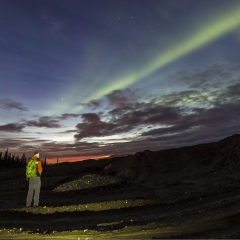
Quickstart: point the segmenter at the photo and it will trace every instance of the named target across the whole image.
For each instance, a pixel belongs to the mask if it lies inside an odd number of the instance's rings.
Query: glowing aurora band
[[[234,6],[231,6],[231,9],[223,9],[224,14],[221,14],[209,21],[203,26],[198,28],[187,37],[186,40],[179,40],[177,45],[173,46],[169,49],[157,56],[153,59],[147,64],[143,66],[137,71],[132,72],[124,76],[113,79],[100,89],[87,97],[84,101],[86,102],[94,99],[98,99],[111,92],[118,89],[125,88],[147,77],[152,74],[156,71],[173,62],[203,47],[220,38],[239,27],[240,27],[240,5],[239,3]],[[54,112],[66,111],[74,113],[79,112],[84,106],[79,106],[72,108],[69,104],[69,102],[72,102],[72,98],[73,94],[67,94],[64,99],[60,107],[58,103],[55,107],[51,106],[48,114],[53,114],[53,109],[58,109]]]
[[[101,97],[109,93],[114,90],[127,87],[128,86],[139,81],[155,72],[155,71],[196,50],[208,44],[232,31],[240,26],[240,5],[236,6],[224,16],[219,16],[212,21],[207,23],[207,26],[205,26],[195,32],[186,40],[175,46],[171,47],[171,49],[166,51],[159,56],[152,60],[150,63],[140,70],[136,72],[133,72],[123,77],[114,80],[105,87],[94,93],[89,99],[96,99]]]

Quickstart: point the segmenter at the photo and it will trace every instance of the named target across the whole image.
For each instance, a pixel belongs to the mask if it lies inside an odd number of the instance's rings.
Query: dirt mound
[[[54,188],[54,191],[57,192],[73,191],[77,190],[88,189],[96,188],[106,186],[112,185],[116,185],[121,183],[120,179],[110,176],[104,176],[96,174],[92,174],[90,175],[85,175],[82,177],[78,179],[71,181],[68,182],[58,186],[59,187]]]
[[[174,181],[179,180],[183,180],[193,176],[201,175],[207,172],[215,172],[221,169],[239,171],[240,169],[240,135],[237,134],[217,142],[205,144],[201,144],[193,146],[157,151],[151,151],[147,150],[142,152],[137,152],[136,154],[122,158],[120,157],[112,159],[108,166],[107,173],[127,179],[138,184],[143,184],[152,185],[161,184],[162,181],[172,181],[169,179],[174,178]]]
[[[240,135],[238,134],[229,137],[222,140],[217,143],[218,151],[216,155],[215,162],[215,166],[214,166],[216,170],[219,170],[223,169],[235,171],[240,171]]]

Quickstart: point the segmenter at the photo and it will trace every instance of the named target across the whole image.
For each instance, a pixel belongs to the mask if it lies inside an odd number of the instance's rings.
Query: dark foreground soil
[[[159,174],[158,178],[163,178],[153,184],[149,182],[134,182],[123,180],[115,176],[98,173],[88,173],[76,175],[76,164],[69,163],[68,165],[52,166],[48,169],[44,169],[46,174],[42,176],[42,189],[40,199],[41,206],[37,208],[25,208],[25,202],[28,184],[24,177],[24,169],[1,170],[0,203],[0,239],[72,239],[76,240],[85,239],[127,239],[196,238],[217,238],[240,239],[240,174],[236,173],[216,171],[194,174],[185,178],[167,172],[165,177]]]

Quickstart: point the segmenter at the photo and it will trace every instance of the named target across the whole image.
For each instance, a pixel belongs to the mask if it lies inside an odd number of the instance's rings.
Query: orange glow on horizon
[[[67,157],[51,158],[47,158],[47,164],[53,164],[65,162],[73,162],[87,160],[93,159],[97,160],[102,158],[106,158],[110,156],[108,155],[102,156],[98,155],[95,155],[91,156],[83,156]]]

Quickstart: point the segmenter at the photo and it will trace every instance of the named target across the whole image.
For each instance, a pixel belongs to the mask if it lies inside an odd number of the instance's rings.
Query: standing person
[[[28,162],[26,168],[26,177],[29,182],[29,187],[26,202],[26,207],[30,207],[32,204],[32,200],[33,202],[33,207],[37,207],[39,204],[39,199],[41,184],[41,177],[40,179],[42,172],[42,165],[41,161],[39,157],[39,152],[35,152],[34,154]]]

